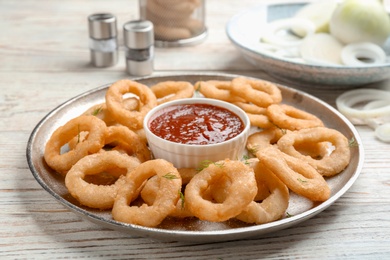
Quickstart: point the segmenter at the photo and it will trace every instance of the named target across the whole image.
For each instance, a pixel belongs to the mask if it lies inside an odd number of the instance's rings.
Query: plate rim
[[[362,170],[365,156],[362,142],[359,134],[357,130],[350,121],[332,106],[318,98],[308,93],[280,84],[278,86],[303,95],[308,97],[328,108],[346,124],[359,145],[358,150],[359,159],[355,171],[350,178],[341,189],[334,194],[326,201],[300,214],[261,225],[257,225],[220,230],[202,231],[169,230],[167,229],[143,227],[138,225],[124,223],[116,221],[112,219],[105,219],[73,204],[60,196],[39,176],[38,170],[34,167],[32,154],[33,146],[33,142],[39,131],[47,120],[53,116],[58,111],[76,100],[106,88],[113,83],[108,83],[84,92],[71,98],[54,108],[41,119],[33,129],[28,140],[26,150],[26,155],[29,168],[37,182],[52,196],[59,202],[75,213],[84,217],[93,222],[97,222],[113,229],[120,229],[121,232],[124,227],[129,234],[145,237],[155,238],[159,240],[168,241],[205,242],[210,242],[235,240],[263,235],[290,227],[315,216],[330,206],[347,192],[356,181]],[[254,79],[261,79],[242,75],[223,73],[176,73],[172,74],[142,77],[131,79],[135,81],[183,76],[199,77],[204,76],[210,77],[210,76],[231,78],[236,77],[244,77]],[[268,229],[272,229],[271,231],[263,232]]]

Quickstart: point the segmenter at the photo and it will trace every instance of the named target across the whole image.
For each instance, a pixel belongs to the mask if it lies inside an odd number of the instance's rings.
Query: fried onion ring
[[[198,172],[196,169],[192,168],[179,168],[178,170],[180,175],[181,175],[183,185],[186,184],[188,184],[190,181]]]
[[[78,200],[81,204],[93,208],[102,209],[108,209],[112,208],[119,186],[123,184],[125,180],[123,178],[119,177],[114,184],[108,185],[96,185],[85,181],[85,177],[88,175],[93,175],[112,170],[125,169],[127,174],[140,164],[139,160],[116,151],[108,151],[110,152],[92,154],[82,158],[70,169],[65,178],[65,185],[72,196]]]
[[[256,126],[264,129],[269,128],[273,126],[273,123],[271,122],[266,114],[266,108],[260,107],[253,104],[242,102],[234,102],[235,106],[236,105],[245,111],[249,118],[252,126]]]
[[[141,161],[139,162],[144,162],[151,159],[151,153],[145,142],[143,141],[141,137],[131,130],[124,126],[119,125],[117,126],[112,126],[108,127],[107,135],[105,141],[106,144],[112,144],[116,146],[120,149],[122,149],[129,155],[133,155],[137,157]]]
[[[89,154],[98,152],[104,145],[104,141],[107,129],[105,123],[101,120],[95,117],[89,116],[79,116],[69,121],[55,130],[46,144],[44,154],[44,158],[46,162],[51,168],[60,173],[64,174],[79,160]],[[79,134],[84,131],[88,131],[88,135],[86,139],[77,143],[74,148],[65,153],[61,153],[61,148],[76,136],[81,135]]]
[[[249,223],[262,224],[271,222],[282,218],[289,205],[289,191],[286,185],[277,177],[263,164],[257,160],[251,163],[251,167],[254,169],[258,190],[258,194],[262,195],[259,199],[257,195],[257,200],[261,200],[260,202],[252,201],[236,218],[242,221]]]
[[[195,86],[196,90],[200,92],[203,96],[228,102],[245,102],[245,100],[231,93],[232,85],[231,81],[226,81],[210,80],[208,81],[200,81],[196,83],[195,82]]]
[[[283,104],[272,104],[267,109],[267,114],[270,120],[277,126],[284,129],[295,130],[299,130],[299,129],[315,127],[324,126],[323,122],[319,118],[314,115],[289,105]]]
[[[247,144],[246,146],[248,151],[254,155],[263,149],[276,144],[279,139],[285,134],[285,131],[277,127],[272,127],[252,134],[248,137]]]
[[[115,119],[110,114],[105,103],[101,103],[92,106],[83,113],[82,115],[87,115],[94,116],[102,120],[107,124],[105,125],[112,125],[116,123]]]
[[[156,177],[158,176],[154,176],[148,180],[142,190],[140,194],[143,201],[149,205],[153,204],[157,196],[160,185],[159,178]],[[175,210],[169,214],[169,216],[179,218],[193,217],[193,215],[188,209],[186,206],[184,197],[181,197],[177,202]]]
[[[141,164],[126,176],[126,182],[119,189],[112,211],[112,215],[115,220],[131,224],[135,224],[148,227],[154,227],[160,224],[168,215],[174,211],[180,196],[181,184],[182,186],[181,178],[176,168],[171,163],[161,159],[157,159],[147,161]],[[147,180],[156,175],[158,176],[160,184],[156,198],[152,205],[143,204],[139,207],[130,205],[136,196],[136,192],[143,184]]]
[[[195,175],[187,185],[185,191],[185,204],[193,215],[194,215],[200,219],[214,222],[225,221],[238,215],[254,198],[257,192],[257,188],[253,170],[241,162],[237,161],[223,160],[210,165]],[[226,187],[227,191],[226,192],[227,195],[224,201],[220,203],[214,203],[211,201],[204,198],[205,193],[209,186],[219,182],[219,180],[224,177],[228,178],[232,183]]]
[[[170,101],[178,99],[186,98],[190,98],[192,97],[194,93],[194,89],[193,85],[189,82],[183,81],[167,81],[163,82],[160,82],[155,85],[151,86],[150,88],[157,98],[157,103],[160,104]]]
[[[274,84],[270,82],[261,80],[253,80],[240,77],[232,79],[232,93],[246,100],[246,102],[249,102],[261,107],[267,107],[272,104],[278,103],[282,101],[282,97],[280,89]]]
[[[90,115],[95,116],[104,121],[107,126],[113,125],[118,123],[117,122],[114,118],[110,113],[110,112],[107,108],[106,103],[101,103],[92,106],[83,113],[82,115]],[[134,97],[124,98],[123,102],[125,109],[130,110],[137,110],[139,107],[139,102],[137,98]]]
[[[260,114],[265,115],[266,111],[266,108],[262,107],[260,107],[256,105],[250,103],[242,102],[234,102],[234,104],[244,110],[245,112],[253,114]]]
[[[152,205],[157,195],[159,187],[159,179],[155,176],[147,181],[141,192],[141,197],[148,205]],[[184,201],[184,197],[180,198],[176,206],[176,209],[169,216],[180,218],[191,217],[194,215],[188,210]],[[189,183],[190,181],[197,173],[196,169],[190,168],[180,168],[178,170],[180,175],[182,179],[182,184],[185,185]]]
[[[327,183],[321,174],[318,173],[316,169],[309,164],[301,160],[286,154],[274,147],[269,147],[256,154],[257,158],[268,168],[282,181],[286,184],[287,187],[296,193],[305,197],[313,201],[326,201],[330,196],[330,189]]]
[[[264,165],[256,158],[251,158],[245,162],[254,170],[258,191],[255,198],[236,218],[247,223],[264,224],[281,218],[284,214],[289,204],[289,191],[286,185],[277,177]],[[223,177],[216,183],[209,187],[209,196],[218,202],[224,201],[227,195],[227,191],[226,187],[232,183],[227,177]]]
[[[323,127],[318,127],[314,128],[311,128],[290,132],[280,138],[277,144],[281,151],[308,163],[316,169],[321,174],[328,177],[339,173],[346,168],[350,160],[350,148],[348,139],[341,133],[337,130]],[[301,153],[298,148],[303,144],[307,145],[308,144],[317,145],[322,143],[323,145],[328,142],[331,143],[335,149],[330,153],[325,154],[321,153],[316,155],[306,155]]]
[[[143,123],[143,119],[147,112],[157,105],[157,99],[153,92],[145,85],[129,80],[121,80],[112,84],[108,89],[105,96],[108,109],[115,119],[119,123],[126,126],[132,130],[138,130],[142,128]],[[132,93],[138,96],[140,102],[140,106],[139,110],[127,110],[124,103],[123,95],[128,93]]]

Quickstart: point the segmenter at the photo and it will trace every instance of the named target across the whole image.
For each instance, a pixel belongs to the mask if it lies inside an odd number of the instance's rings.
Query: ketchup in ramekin
[[[247,139],[249,135],[250,123],[248,116],[242,109],[230,103],[218,100],[206,98],[187,98],[168,102],[159,105],[147,113],[144,120],[144,128],[149,148],[150,148],[154,158],[164,159],[171,162],[178,168],[197,168],[201,162],[207,161],[211,161],[215,162],[220,160],[229,159],[237,160],[242,158],[244,152]]]
[[[150,122],[149,127],[152,133],[166,140],[178,143],[187,144],[203,145],[220,143],[235,137],[244,130],[244,124],[240,117],[231,111],[225,108],[213,105],[196,103],[194,104],[189,104],[173,105],[157,116]]]

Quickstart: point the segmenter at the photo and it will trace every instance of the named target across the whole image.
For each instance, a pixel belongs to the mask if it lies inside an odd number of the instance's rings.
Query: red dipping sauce
[[[186,104],[182,105],[175,105],[168,108],[163,112],[152,120],[149,124],[150,131],[163,139],[178,143],[187,144],[201,145],[221,143],[222,142],[231,139],[241,133],[245,127],[243,121],[234,113],[224,108],[207,104]]]

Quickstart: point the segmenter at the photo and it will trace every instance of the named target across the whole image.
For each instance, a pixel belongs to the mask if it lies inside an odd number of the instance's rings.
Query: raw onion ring
[[[349,119],[352,120],[355,118],[364,119],[374,118],[386,116],[390,116],[390,104],[382,107],[370,109],[363,109],[353,108],[357,105],[363,102],[367,102],[371,101],[382,100],[390,102],[390,92],[382,90],[376,89],[370,89],[362,88],[348,91],[342,94],[336,98],[336,105],[339,111]]]
[[[288,47],[277,46],[277,45],[260,42],[255,46],[253,46],[253,49],[258,52],[263,53],[277,57],[281,57],[287,59],[292,60],[303,63],[304,61],[301,57],[298,46]]]
[[[344,46],[341,52],[341,58],[344,65],[351,66],[362,66],[382,64],[386,62],[386,54],[382,48],[377,45],[373,43],[367,42],[361,43],[352,43]],[[363,61],[367,59],[367,62]]]
[[[274,44],[278,46],[287,47],[297,46],[301,44],[302,40],[309,35],[315,33],[316,29],[315,24],[308,19],[298,18],[288,18],[286,19],[280,19],[267,24],[265,31],[261,37],[261,40],[266,43]],[[278,35],[278,31],[279,32],[283,30],[286,31],[294,27],[301,29],[306,33],[304,33],[305,37],[301,38],[295,37],[293,38],[291,34],[289,38]]]
[[[390,142],[390,123],[386,123],[379,126],[375,129],[375,133],[379,140],[386,142]]]

